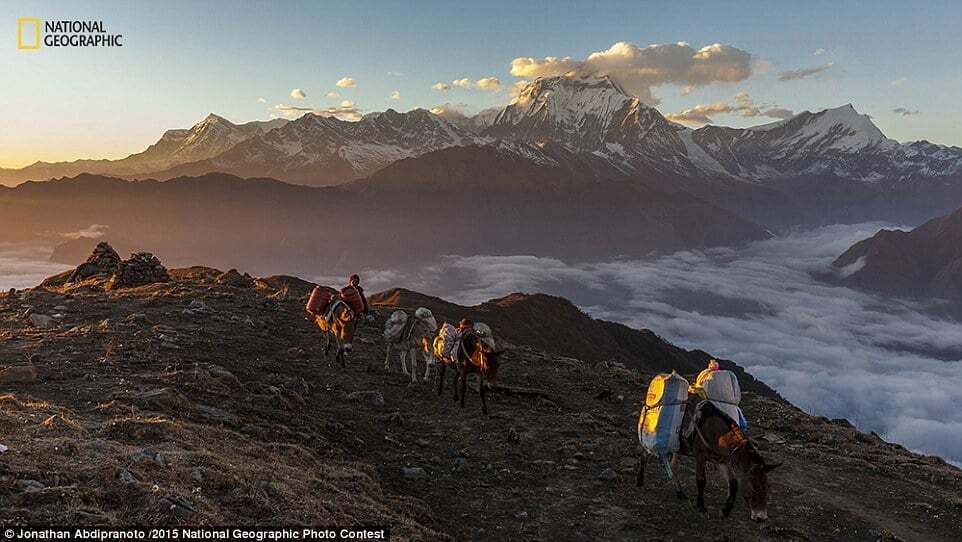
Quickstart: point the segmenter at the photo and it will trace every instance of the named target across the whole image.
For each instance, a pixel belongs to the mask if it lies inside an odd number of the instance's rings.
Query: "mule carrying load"
[[[739,406],[741,397],[740,388],[736,375],[732,371],[709,368],[700,373],[695,384],[690,391],[698,396],[703,400],[696,408],[696,418],[705,401],[709,401],[722,412],[738,424],[739,428],[743,431],[747,431],[748,425],[747,420]]]
[[[333,288],[322,286],[315,286],[311,293],[306,306],[307,312],[315,317],[320,316],[326,316],[327,311],[331,306],[333,300],[339,293]]]
[[[689,382],[674,371],[670,374],[660,374],[653,378],[648,388],[645,404],[642,408],[638,424],[638,437],[647,454],[657,456],[665,466],[669,480],[673,475],[669,461],[672,454],[680,449],[680,432],[688,399]]]
[[[389,318],[385,325],[385,329],[383,335],[386,341],[389,343],[397,342],[401,339],[407,326],[408,320],[408,314],[402,310],[396,310]]]
[[[440,328],[433,342],[433,349],[435,357],[441,362],[452,362],[456,354],[456,350],[459,346],[461,336],[457,328],[449,323],[444,323]]]

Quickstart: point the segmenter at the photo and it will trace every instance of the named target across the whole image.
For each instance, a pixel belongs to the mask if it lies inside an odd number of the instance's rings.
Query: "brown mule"
[[[320,329],[324,332],[327,338],[324,354],[328,356],[333,345],[337,347],[335,363],[340,362],[341,367],[345,367],[345,357],[352,351],[354,337],[359,324],[358,316],[348,304],[338,298],[333,301],[333,306],[327,311],[328,315],[315,315],[315,321]]]
[[[749,507],[752,520],[762,522],[768,519],[767,505],[769,496],[768,473],[780,466],[780,463],[768,464],[748,437],[742,432],[737,423],[709,402],[703,406],[691,435],[681,439],[680,451],[672,455],[671,465],[679,499],[687,499],[682,487],[678,462],[680,455],[693,456],[696,462],[697,506],[700,511],[707,512],[704,500],[704,492],[706,484],[706,465],[710,461],[715,463],[728,484],[728,495],[722,511],[724,516],[729,518],[740,488]],[[639,487],[643,486],[645,468],[650,456],[643,452],[636,481]],[[699,398],[691,398],[686,406],[685,421],[690,420],[695,414],[697,404],[701,402]]]
[[[493,349],[475,332],[467,332],[462,338],[458,347],[453,361],[439,359],[440,367],[438,375],[438,385],[437,392],[439,396],[443,394],[443,382],[445,370],[449,364],[453,364],[455,370],[454,383],[454,399],[457,403],[460,397],[460,407],[464,409],[467,386],[467,375],[471,373],[477,373],[479,377],[479,392],[481,399],[483,415],[488,415],[488,410],[486,402],[486,394],[488,386],[496,383],[500,357],[502,353]]]

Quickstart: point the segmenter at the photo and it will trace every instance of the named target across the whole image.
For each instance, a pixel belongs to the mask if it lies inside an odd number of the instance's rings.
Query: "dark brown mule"
[[[700,511],[705,512],[704,493],[706,482],[706,465],[710,461],[716,464],[728,485],[728,495],[723,508],[723,517],[729,517],[740,489],[744,498],[750,509],[751,519],[759,522],[768,520],[767,506],[769,489],[767,475],[781,464],[767,464],[753,443],[743,433],[736,422],[709,402],[702,407],[701,413],[690,436],[682,439],[680,451],[672,456],[671,465],[679,498],[686,499],[681,483],[678,460],[681,455],[693,456],[696,462],[697,506]],[[695,407],[701,400],[693,396],[686,406],[684,427],[695,413]],[[636,483],[641,488],[644,480],[644,471],[650,456],[643,453]]]
[[[453,364],[455,369],[454,382],[454,401],[459,401],[459,385],[460,387],[460,406],[464,409],[468,374],[475,373],[479,375],[479,390],[482,406],[482,413],[487,415],[486,393],[488,384],[495,385],[499,364],[499,358],[502,353],[493,349],[475,332],[469,331],[463,336],[455,353],[453,363],[449,360],[437,360],[440,364],[437,392],[439,396],[443,394],[443,382],[445,370],[449,364]]]
[[[333,344],[337,347],[335,363],[340,362],[341,367],[345,367],[345,357],[352,351],[354,338],[359,322],[358,316],[348,304],[339,298],[332,300],[333,306],[327,311],[328,315],[315,315],[315,320],[319,328],[327,335],[327,342],[324,353],[327,357]]]

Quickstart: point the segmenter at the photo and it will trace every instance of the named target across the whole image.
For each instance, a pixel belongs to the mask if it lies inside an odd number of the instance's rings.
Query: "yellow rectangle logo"
[[[27,50],[33,50],[40,49],[41,43],[41,19],[36,17],[25,17],[17,19],[18,27],[18,49]]]

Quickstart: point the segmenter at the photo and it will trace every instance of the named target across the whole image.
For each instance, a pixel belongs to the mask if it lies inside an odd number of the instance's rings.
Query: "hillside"
[[[910,231],[892,230],[881,230],[872,237],[856,243],[833,262],[833,266],[840,270],[844,284],[902,296],[925,297],[936,297],[958,301],[962,300],[962,207],[951,214],[933,219]]]
[[[730,520],[717,517],[723,491],[716,477],[709,476],[707,519],[675,500],[673,490],[653,466],[645,490],[633,486],[637,452],[635,423],[651,373],[585,361],[516,343],[503,358],[501,384],[544,391],[546,398],[495,394],[490,400],[491,418],[483,418],[474,394],[463,411],[422,383],[411,386],[396,368],[383,372],[382,312],[377,326],[363,327],[346,369],[333,368],[324,360],[318,331],[303,318],[303,298],[286,295],[286,282],[302,292],[305,284],[281,277],[256,282],[224,279],[215,269],[170,270],[169,281],[107,291],[93,278],[80,287],[29,290],[0,295],[0,442],[9,449],[0,455],[0,524],[28,523],[101,525],[212,524],[390,524],[393,540],[604,540],[955,541],[962,530],[962,471],[855,430],[845,421],[812,417],[784,402],[747,392],[742,403],[752,424],[750,431],[767,456],[786,463],[772,475],[771,522],[754,525],[740,500]],[[491,322],[509,322],[554,299],[511,297],[475,308]],[[666,369],[676,360],[637,355],[644,367]],[[506,337],[533,336],[531,331],[494,327]],[[399,291],[381,299],[424,299]],[[690,492],[694,492],[690,463],[684,470]],[[547,328],[567,320],[559,314]]]
[[[500,336],[510,343],[528,346],[558,355],[571,357],[591,363],[614,362],[642,372],[653,373],[674,369],[683,374],[694,374],[704,368],[711,356],[703,351],[688,351],[673,345],[649,330],[635,330],[621,324],[591,318],[566,299],[542,294],[529,295],[516,293],[471,307],[460,306],[434,297],[403,289],[397,288],[369,296],[372,305],[391,309],[400,308],[412,310],[422,306],[430,308],[439,320],[455,323],[461,318],[468,318],[486,323],[501,331]],[[725,367],[738,373],[743,389],[773,398],[780,398],[776,392],[750,375],[733,362],[720,360]]]

